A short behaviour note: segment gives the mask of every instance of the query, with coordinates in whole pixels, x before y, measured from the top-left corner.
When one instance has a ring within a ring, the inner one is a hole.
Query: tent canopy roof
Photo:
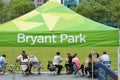
[[[56,0],[51,0],[47,2],[47,3],[40,7],[24,15],[13,20],[6,23],[0,25],[0,31],[11,31],[9,32],[16,31],[14,32],[21,31],[28,31],[32,32],[37,31],[37,32],[44,31],[96,31],[113,30],[117,30],[115,29],[107,26],[93,21],[82,16],[69,9],[55,1]]]

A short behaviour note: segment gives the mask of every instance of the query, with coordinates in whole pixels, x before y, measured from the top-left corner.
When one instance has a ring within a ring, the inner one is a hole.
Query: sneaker
[[[29,73],[26,72],[25,75],[28,76],[29,76]]]
[[[41,73],[38,73],[39,76]]]
[[[29,73],[31,75],[35,75],[33,73]]]
[[[59,73],[57,73],[57,75],[62,75]]]
[[[88,75],[85,76],[88,78],[90,78],[90,76]]]
[[[81,76],[85,76],[83,73]]]
[[[5,72],[4,75],[5,73],[5,75],[9,73]]]
[[[73,74],[77,74],[76,70],[75,72],[74,70]]]

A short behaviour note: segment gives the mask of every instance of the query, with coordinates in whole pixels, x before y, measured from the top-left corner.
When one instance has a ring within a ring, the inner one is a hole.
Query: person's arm
[[[77,59],[79,64],[80,64],[80,62],[79,58]]]
[[[5,58],[5,65],[7,65],[7,60]]]
[[[39,62],[38,58],[36,57],[34,57],[36,62]]]
[[[100,58],[99,56],[99,61],[102,62],[103,60],[103,56],[101,56]]]
[[[22,57],[22,55],[19,55],[16,59],[16,61],[20,60]]]
[[[87,58],[85,62],[87,65],[89,62],[89,60]]]
[[[63,58],[59,56],[59,62],[61,62],[65,60]]]
[[[27,66],[30,66],[30,62],[29,59],[26,59],[26,62]]]

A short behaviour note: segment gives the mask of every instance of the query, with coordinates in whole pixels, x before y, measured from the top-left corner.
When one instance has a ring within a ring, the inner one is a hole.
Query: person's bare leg
[[[3,74],[7,73],[6,72],[6,64],[3,68]]]
[[[38,68],[38,74],[42,74],[40,72],[40,68]]]

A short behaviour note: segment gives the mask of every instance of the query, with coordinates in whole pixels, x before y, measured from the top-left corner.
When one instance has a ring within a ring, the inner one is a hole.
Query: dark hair
[[[68,53],[66,54],[69,56],[72,54]]]
[[[27,55],[25,55],[27,54],[23,55],[23,59],[28,59]]]
[[[4,54],[1,56],[6,58],[6,55]]]
[[[75,53],[73,57],[74,57],[79,54]]]
[[[95,53],[98,59],[99,56],[99,53]]]
[[[92,58],[92,54],[91,53],[87,56],[90,58]]]
[[[108,54],[105,52],[103,52],[103,54]]]
[[[22,53],[25,53],[25,51],[22,51]]]
[[[56,52],[56,55],[60,55],[60,52]]]

